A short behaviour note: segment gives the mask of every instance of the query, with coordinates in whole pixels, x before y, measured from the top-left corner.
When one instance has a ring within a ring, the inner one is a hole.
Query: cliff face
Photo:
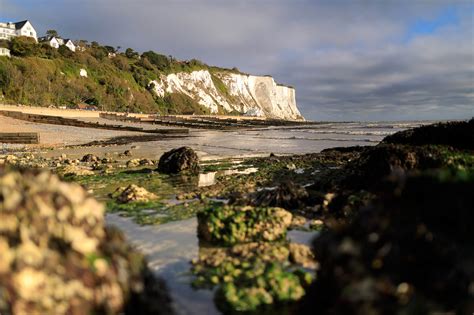
[[[201,105],[207,108],[213,113],[217,113],[220,107],[229,112],[235,111],[244,114],[255,116],[261,116],[270,118],[300,120],[304,119],[297,108],[295,97],[295,90],[292,88],[276,84],[272,77],[267,77],[239,74],[228,72],[219,72],[211,74],[208,70],[201,70],[189,73],[184,72],[166,75],[162,75],[159,80],[152,81],[150,84],[157,96],[163,97],[167,93],[181,93],[187,95]]]

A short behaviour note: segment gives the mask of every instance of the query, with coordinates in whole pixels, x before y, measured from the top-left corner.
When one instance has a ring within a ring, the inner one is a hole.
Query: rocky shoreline
[[[398,314],[469,313],[474,307],[474,273],[473,240],[469,233],[469,222],[473,220],[474,198],[474,118],[469,121],[431,125],[397,133],[373,147],[332,148],[314,154],[252,158],[235,163],[230,159],[202,163],[190,148],[167,152],[160,161],[134,158],[124,151],[119,161],[112,156],[85,155],[82,159],[70,159],[66,156],[45,158],[28,153],[0,156],[0,166],[4,178],[19,173],[20,181],[43,176],[15,169],[48,168],[66,181],[79,183],[94,197],[105,202],[107,211],[133,218],[138,224],[161,224],[197,216],[199,224],[197,233],[204,250],[189,268],[195,275],[195,288],[217,288],[215,298],[217,306],[223,313],[248,312],[279,314],[304,313]],[[14,279],[4,278],[9,287],[0,287],[0,312],[10,313],[17,302]],[[290,228],[317,234],[312,248],[287,241],[286,233]],[[0,239],[9,249],[20,245],[1,229]],[[200,187],[198,182],[199,174],[211,174],[215,177],[213,184]],[[121,292],[126,296],[135,284],[123,284]],[[16,215],[8,212],[3,198],[0,216]],[[67,245],[62,251],[76,253],[73,243],[66,241]],[[128,307],[123,303],[107,312],[116,313]],[[15,188],[26,201],[30,197],[14,183]],[[158,307],[154,313],[167,314],[172,309]],[[34,216],[39,209],[26,207],[25,212]],[[54,219],[61,207],[55,204],[51,208]],[[143,294],[129,300],[146,303]],[[39,302],[30,301],[28,306],[35,310]],[[93,309],[102,310],[90,302],[83,302]],[[56,200],[48,193],[45,200]],[[7,268],[14,266],[8,261]]]

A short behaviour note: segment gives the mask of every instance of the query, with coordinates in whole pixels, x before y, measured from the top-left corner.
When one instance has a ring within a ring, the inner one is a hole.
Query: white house
[[[76,47],[72,40],[68,39],[66,39],[64,40],[65,44],[64,45],[72,51],[74,52],[76,51]]]
[[[10,50],[8,48],[0,47],[0,56],[4,56],[11,57],[10,52]]]
[[[37,33],[30,21],[26,20],[25,21],[15,22],[17,23],[8,22],[6,23],[0,22],[0,39],[10,40],[12,37],[23,36],[34,38],[37,42]]]
[[[57,49],[61,46],[65,45],[68,49],[74,52],[76,51],[76,47],[73,42],[69,39],[63,39],[59,37],[43,37],[39,38],[40,42],[49,44],[52,47]]]
[[[40,42],[49,44],[52,47],[58,49],[60,47],[60,43],[58,39],[56,37],[52,37],[49,39],[42,37],[41,39],[40,37]]]

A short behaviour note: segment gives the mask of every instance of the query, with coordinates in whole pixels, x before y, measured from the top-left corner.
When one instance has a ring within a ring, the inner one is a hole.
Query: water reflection
[[[161,225],[139,226],[129,219],[121,217],[115,214],[107,214],[106,219],[108,224],[117,226],[126,234],[128,239],[141,251],[147,256],[149,263],[149,267],[160,277],[166,281],[173,301],[176,314],[190,315],[193,314],[221,314],[214,305],[213,300],[213,292],[208,290],[194,290],[190,285],[192,280],[192,276],[189,271],[190,266],[189,262],[198,256],[199,247],[196,232],[197,226],[197,222],[196,218]]]
[[[106,214],[106,220],[109,225],[114,225],[120,228],[134,245],[147,256],[151,270],[159,277],[166,281],[177,314],[189,315],[196,314],[220,314],[213,302],[215,292],[208,290],[196,290],[191,287],[192,277],[190,270],[190,261],[199,257],[199,241],[197,237],[197,222],[196,218],[159,225],[139,226],[130,219],[114,214]],[[289,231],[288,236],[289,240],[296,243],[309,244],[313,237],[317,235],[318,232]]]
[[[215,180],[217,172],[211,172],[209,173],[203,173],[199,174],[198,181],[198,187],[203,187],[210,186],[214,184],[215,184]]]
[[[238,174],[245,174],[245,175],[254,173],[258,171],[258,168],[252,167],[248,168],[242,169],[229,169],[220,171],[204,173],[199,174],[198,179],[198,187],[204,187],[213,185],[217,182],[216,181],[217,176],[226,176]]]

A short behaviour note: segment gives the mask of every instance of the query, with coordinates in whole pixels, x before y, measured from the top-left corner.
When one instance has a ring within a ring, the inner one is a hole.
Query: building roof
[[[42,36],[44,37],[39,37],[38,40],[41,41],[48,41],[48,42],[54,39],[56,39],[57,41],[58,38],[54,36],[50,37],[51,36]]]
[[[18,30],[22,28],[27,22],[30,22],[27,20],[23,20],[25,21],[22,21],[14,23],[15,24],[15,28]]]

